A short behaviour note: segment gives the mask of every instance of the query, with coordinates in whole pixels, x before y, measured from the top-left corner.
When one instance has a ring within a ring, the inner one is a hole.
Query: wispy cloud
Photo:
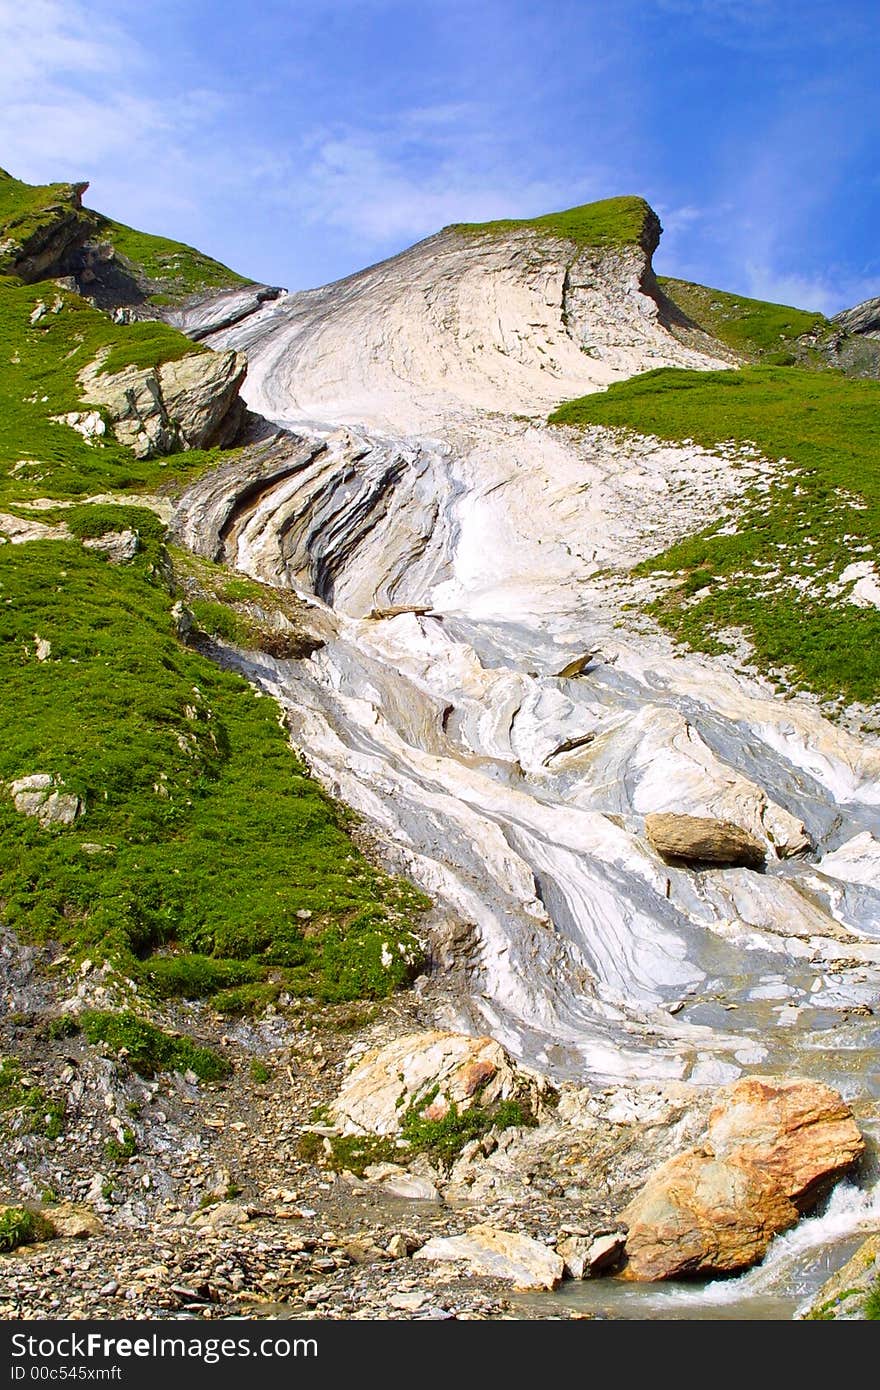
[[[603,192],[601,174],[583,175],[577,179],[533,178],[510,159],[503,142],[487,140],[479,108],[405,109],[376,130],[341,128],[312,132],[305,143],[310,154],[290,195],[302,214],[314,222],[334,227],[373,244],[422,236],[454,221],[526,216],[598,196]],[[478,158],[461,159],[462,140],[480,152]]]

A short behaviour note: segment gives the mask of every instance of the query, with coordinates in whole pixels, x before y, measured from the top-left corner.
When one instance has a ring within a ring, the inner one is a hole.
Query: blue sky
[[[295,289],[325,282],[387,256],[451,221],[536,214],[619,193],[642,193],[658,209],[666,231],[655,261],[659,271],[750,294],[832,311],[880,292],[880,104],[877,99],[879,0],[401,0],[87,0],[0,0],[0,164],[30,182],[87,177],[91,205],[134,225],[191,242],[253,277]]]

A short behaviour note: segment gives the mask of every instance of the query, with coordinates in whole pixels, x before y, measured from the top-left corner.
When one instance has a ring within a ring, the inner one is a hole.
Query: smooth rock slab
[[[476,1225],[460,1236],[433,1239],[416,1251],[413,1258],[441,1262],[464,1262],[472,1273],[511,1281],[517,1288],[553,1290],[562,1281],[565,1263],[560,1255],[532,1238],[484,1225]]]
[[[880,1285],[880,1229],[869,1236],[845,1265],[824,1283],[805,1312],[798,1315],[810,1320],[865,1320],[865,1302],[872,1291]]]
[[[90,1206],[66,1202],[48,1208],[44,1214],[50,1220],[59,1238],[82,1239],[103,1235],[104,1225]]]
[[[665,859],[688,862],[759,868],[765,863],[765,848],[754,836],[733,822],[673,813],[652,813],[645,817],[645,831],[650,844]]]

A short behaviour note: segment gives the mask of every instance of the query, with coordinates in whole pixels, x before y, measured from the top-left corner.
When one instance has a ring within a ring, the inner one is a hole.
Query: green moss
[[[0,1059],[0,1113],[13,1120],[16,1131],[40,1136],[52,1140],[56,1139],[63,1133],[66,1109],[63,1101],[52,1099],[40,1086],[28,1084],[24,1079],[21,1065],[13,1058]]]
[[[58,1041],[75,1035],[80,1031],[78,1022],[74,1016],[69,1014],[63,1014],[49,1020],[46,1030],[49,1037],[54,1040]]]
[[[166,527],[156,514],[147,508],[109,504],[92,504],[61,509],[51,514],[52,520],[63,521],[77,539],[97,538],[110,533],[131,530],[137,532],[143,542],[159,544],[165,539]]]
[[[644,199],[634,196],[622,196],[599,201],[529,219],[508,219],[472,224],[454,224],[449,230],[468,236],[501,236],[523,230],[535,231],[548,236],[565,239],[577,245],[616,248],[640,242],[652,212]]]
[[[243,646],[249,646],[254,625],[243,615],[223,603],[207,600],[194,600],[190,606],[194,617],[199,627],[210,636]]]
[[[430,1094],[409,1107],[404,1116],[401,1126],[401,1135],[413,1153],[426,1152],[443,1164],[450,1165],[469,1141],[480,1138],[493,1127],[500,1128],[533,1126],[536,1122],[526,1107],[515,1099],[488,1106],[477,1104],[461,1112],[455,1102],[451,1103],[445,1115],[439,1119],[427,1119],[424,1112],[429,1107],[435,1095]]]
[[[0,1252],[8,1253],[20,1246],[50,1239],[55,1233],[50,1221],[39,1213],[24,1207],[0,1206]]]
[[[157,996],[163,998],[179,997],[193,999],[209,997],[234,986],[251,983],[262,978],[264,971],[257,963],[214,958],[194,953],[183,953],[172,955],[155,955],[140,964],[138,976]]]
[[[876,560],[880,538],[880,382],[848,380],[837,373],[756,366],[728,372],[693,372],[665,369],[640,376],[559,408],[550,418],[556,424],[622,427],[676,441],[688,439],[711,448],[721,442],[752,443],[780,465],[766,485],[753,487],[737,505],[734,528],[727,517],[655,556],[646,557],[635,572],[671,571],[679,575],[679,583],[650,609],[674,635],[703,651],[723,651],[725,628],[745,631],[761,664],[825,698],[872,702],[880,698],[880,611],[856,607],[833,589],[850,562]]]
[[[282,991],[283,986],[279,980],[269,980],[220,990],[212,999],[212,1005],[218,1012],[234,1017],[257,1016],[276,1003]]]
[[[272,1071],[264,1062],[258,1059],[252,1059],[249,1067],[251,1080],[258,1084],[264,1084],[270,1081],[272,1076]]]
[[[138,1074],[148,1078],[161,1071],[191,1071],[203,1081],[210,1082],[222,1080],[230,1075],[232,1068],[226,1059],[211,1049],[198,1045],[190,1038],[173,1036],[131,1011],[117,1012],[86,1010],[79,1017],[82,1032],[91,1044],[103,1043],[112,1053],[124,1052],[127,1064]]]
[[[786,356],[802,336],[820,333],[828,327],[828,321],[821,314],[731,294],[701,285],[667,277],[658,277],[663,292],[690,318],[712,336],[742,355],[759,359],[769,356]]]
[[[442,1118],[429,1120],[424,1113],[435,1099],[439,1088],[435,1085],[410,1105],[402,1117],[399,1138],[389,1138],[378,1136],[330,1136],[326,1146],[322,1137],[313,1133],[304,1134],[300,1143],[300,1155],[313,1161],[326,1161],[334,1171],[351,1171],[360,1177],[370,1164],[388,1162],[407,1163],[419,1154],[426,1154],[435,1164],[449,1168],[469,1141],[482,1137],[492,1128],[533,1127],[537,1122],[526,1104],[514,1099],[487,1105],[477,1103],[461,1112],[453,1101]]]
[[[126,1127],[123,1131],[122,1141],[114,1137],[105,1142],[104,1149],[105,1157],[111,1162],[118,1164],[125,1163],[137,1153],[136,1137],[133,1131]]]

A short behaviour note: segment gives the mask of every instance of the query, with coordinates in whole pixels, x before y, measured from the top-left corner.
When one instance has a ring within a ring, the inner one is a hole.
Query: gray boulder
[[[56,826],[68,827],[74,824],[85,809],[79,796],[64,790],[64,784],[59,777],[46,773],[34,773],[15,780],[8,786],[16,808],[20,813],[34,817],[44,829]]]

